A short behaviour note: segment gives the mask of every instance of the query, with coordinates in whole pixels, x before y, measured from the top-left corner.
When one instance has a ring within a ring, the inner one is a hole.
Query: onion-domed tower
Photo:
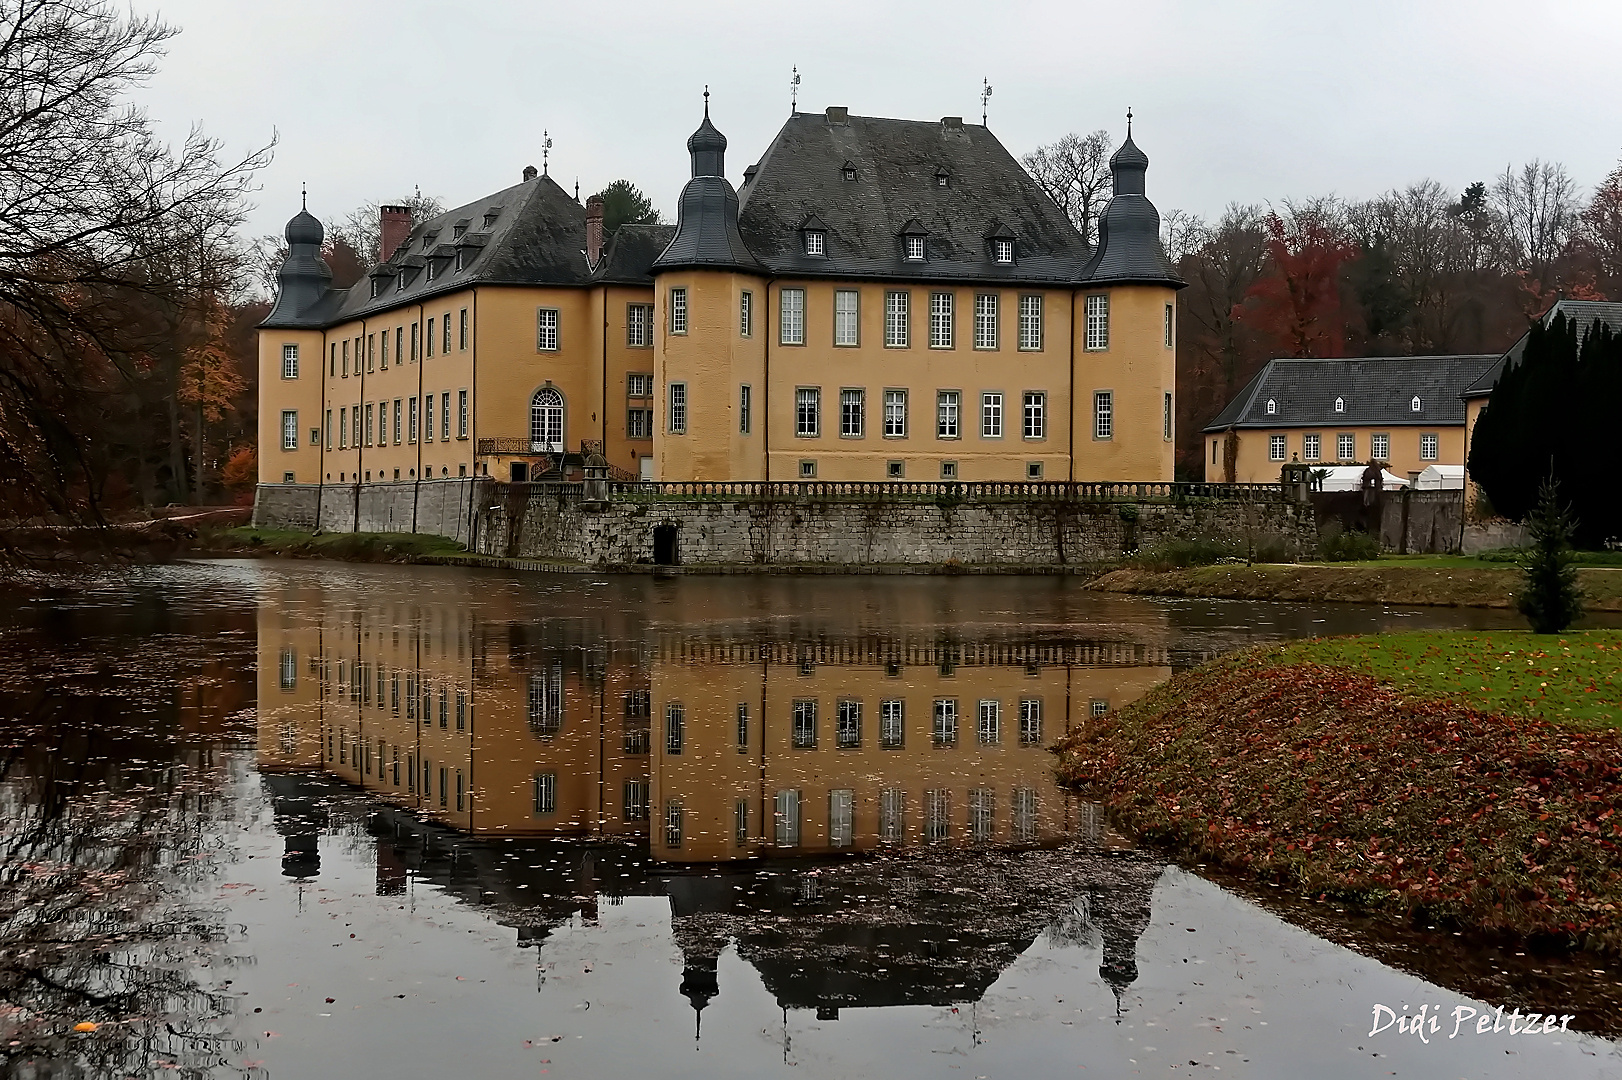
[[[1079,480],[1170,481],[1174,474],[1176,292],[1186,286],[1167,257],[1159,237],[1160,215],[1146,194],[1147,155],[1133,142],[1130,110],[1126,140],[1111,158],[1114,193],[1100,218],[1098,245],[1078,275],[1074,324],[1075,386],[1075,478]]]
[[[321,253],[324,237],[323,225],[304,206],[286,225],[287,254],[278,273],[278,290],[272,310],[259,327],[259,376],[260,396],[258,457],[260,484],[320,483],[324,335],[321,322],[341,294],[332,290],[332,274]]]
[[[288,251],[278,275],[278,292],[273,309],[262,325],[268,327],[297,324],[300,316],[308,313],[331,290],[332,272],[320,254],[324,239],[324,227],[305,207],[288,222],[285,231]]]
[[[764,268],[746,246],[738,230],[739,196],[723,174],[727,140],[709,119],[707,87],[703,120],[687,142],[693,175],[680,194],[676,234],[652,266],[655,283],[655,316],[661,324],[655,336],[655,368],[660,397],[653,436],[656,480],[767,480],[764,436],[766,403],[765,352],[768,301]]]

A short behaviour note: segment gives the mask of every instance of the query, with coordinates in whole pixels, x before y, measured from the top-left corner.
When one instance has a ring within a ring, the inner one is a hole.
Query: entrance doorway
[[[531,451],[535,453],[557,453],[564,449],[564,403],[561,393],[553,387],[543,387],[532,397],[531,414]]]
[[[673,566],[678,564],[678,546],[677,542],[678,526],[672,523],[665,523],[655,527],[653,532],[654,550],[654,561],[656,565],[666,565]]]
[[[528,463],[515,461],[510,464],[510,478],[512,483],[523,483],[529,480]]]

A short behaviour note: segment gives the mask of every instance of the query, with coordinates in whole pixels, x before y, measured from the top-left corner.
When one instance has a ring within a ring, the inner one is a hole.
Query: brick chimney
[[[604,244],[604,203],[600,196],[593,195],[586,201],[586,254],[589,267],[595,269],[601,256]]]
[[[394,205],[383,205],[380,210],[380,241],[378,257],[380,262],[386,261],[408,240],[412,227],[412,214],[408,207]]]
[[[522,181],[528,182],[536,179],[539,174],[535,167],[531,165],[525,167],[522,171]]]

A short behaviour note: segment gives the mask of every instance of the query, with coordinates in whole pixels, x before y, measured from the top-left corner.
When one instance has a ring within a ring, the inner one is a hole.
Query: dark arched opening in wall
[[[654,564],[665,565],[673,566],[678,564],[678,526],[673,523],[664,523],[654,527],[653,534]]]

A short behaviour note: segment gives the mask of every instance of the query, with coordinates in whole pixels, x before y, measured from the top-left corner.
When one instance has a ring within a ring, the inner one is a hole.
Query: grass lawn
[[[1555,636],[1509,631],[1433,631],[1312,640],[1285,645],[1278,659],[1285,663],[1310,662],[1349,668],[1423,697],[1439,698],[1495,712],[1534,717],[1592,728],[1622,728],[1622,631],[1594,630]]]

